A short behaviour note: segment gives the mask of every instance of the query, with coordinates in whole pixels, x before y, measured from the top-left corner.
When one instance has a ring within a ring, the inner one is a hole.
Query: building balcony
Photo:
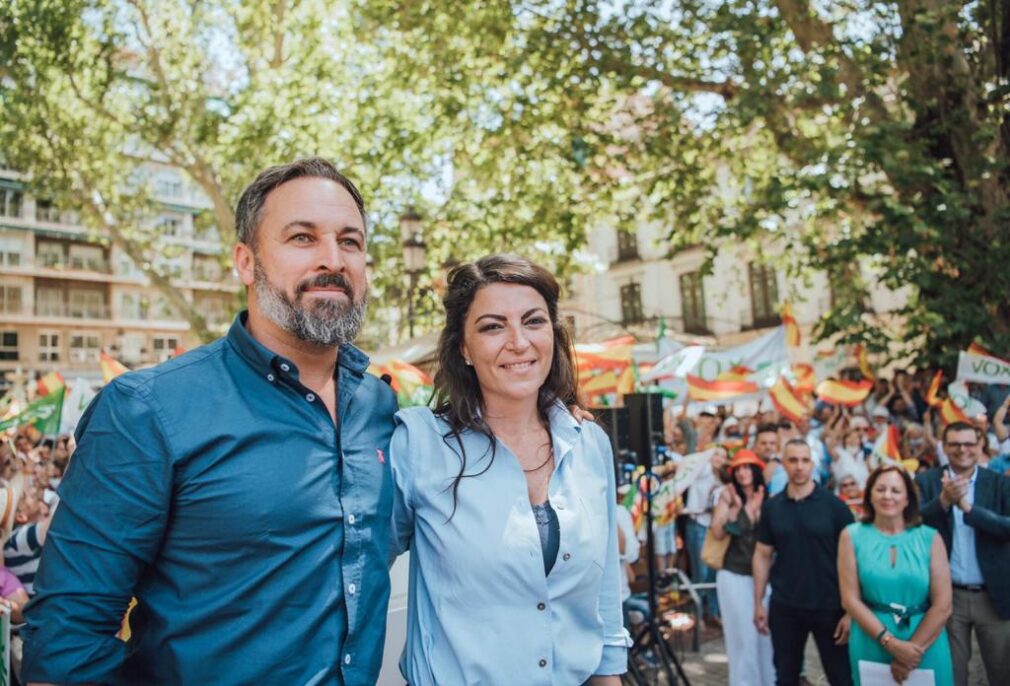
[[[78,304],[56,303],[36,303],[35,314],[38,318],[56,318],[80,320],[109,320],[112,312],[107,304]]]

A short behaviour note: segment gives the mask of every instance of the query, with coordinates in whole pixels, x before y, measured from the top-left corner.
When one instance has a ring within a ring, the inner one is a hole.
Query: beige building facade
[[[165,298],[124,251],[82,225],[77,216],[31,194],[24,179],[15,171],[0,168],[0,386],[7,388],[19,368],[30,380],[55,370],[69,378],[80,377],[100,382],[99,354],[104,351],[133,369],[166,361],[178,347],[189,348],[199,344],[186,320],[171,308]],[[199,230],[194,219],[209,205],[176,168],[152,163],[147,170],[154,196],[151,220],[156,233],[155,266],[172,277],[172,283],[215,329],[225,330],[234,310],[239,284],[222,260],[223,242],[215,229]]]

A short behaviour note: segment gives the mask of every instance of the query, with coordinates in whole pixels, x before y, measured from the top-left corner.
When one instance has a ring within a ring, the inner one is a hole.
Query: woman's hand
[[[893,637],[887,644],[885,648],[896,660],[901,662],[910,669],[917,668],[920,663],[924,653],[923,649],[914,643],[907,641],[903,641]]]
[[[747,499],[746,510],[749,518],[752,522],[756,521],[762,506],[765,494],[764,487],[762,486],[758,486]]]
[[[898,660],[893,660],[890,667],[892,676],[897,683],[901,684],[907,679],[912,669]]]

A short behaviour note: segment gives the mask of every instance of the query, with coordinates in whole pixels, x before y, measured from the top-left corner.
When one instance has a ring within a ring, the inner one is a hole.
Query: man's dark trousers
[[[778,686],[799,686],[805,648],[809,634],[813,634],[825,673],[831,686],[851,686],[852,678],[847,646],[835,644],[834,633],[838,623],[844,614],[844,610],[801,609],[775,602],[773,596],[769,610],[769,624],[774,654],[773,658]]]

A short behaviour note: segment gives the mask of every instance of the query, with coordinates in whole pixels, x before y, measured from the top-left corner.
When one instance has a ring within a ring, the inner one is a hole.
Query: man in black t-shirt
[[[792,439],[784,446],[782,459],[789,481],[785,490],[765,503],[757,528],[757,544],[753,559],[753,571],[756,597],[754,621],[759,633],[771,633],[778,686],[799,686],[806,638],[813,633],[825,672],[831,686],[850,686],[852,679],[846,646],[849,632],[849,618],[841,607],[837,567],[837,552],[840,533],[854,519],[848,507],[831,493],[818,487],[812,478],[814,466],[809,445],[802,439]],[[769,610],[765,610],[761,603],[769,578],[773,587]]]

